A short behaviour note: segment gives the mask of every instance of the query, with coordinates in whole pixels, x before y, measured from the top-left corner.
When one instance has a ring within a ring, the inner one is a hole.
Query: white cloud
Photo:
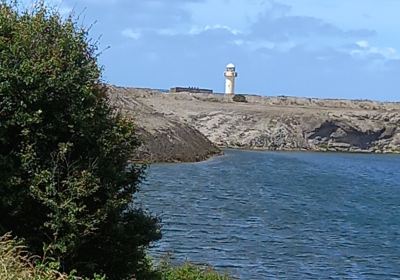
[[[180,34],[177,30],[169,28],[161,28],[163,29],[159,29],[155,32],[157,32],[157,34],[165,36],[175,36]]]
[[[134,30],[130,28],[125,28],[127,29],[122,30],[121,34],[125,37],[135,40],[138,40],[142,35],[140,31]]]
[[[226,25],[214,24],[216,25],[194,26],[190,27],[192,28],[165,28],[157,29],[153,30],[159,35],[166,36],[188,35],[199,35],[205,32],[215,30],[221,30],[226,31],[231,34],[236,36],[240,35],[244,34],[240,31],[236,29],[230,27]]]
[[[273,50],[280,52],[287,52],[297,46],[296,42],[291,41],[283,42],[276,42],[265,40],[248,40],[248,41],[240,39],[238,39],[231,42],[237,46],[242,47],[250,51],[256,51],[264,49]]]
[[[369,48],[369,42],[367,41],[361,40],[363,41],[360,41],[356,42],[356,45],[363,49],[365,49]]]
[[[214,25],[207,25],[199,27],[200,26],[194,26],[190,29],[189,34],[192,35],[197,35],[204,32],[211,30],[216,30],[220,29],[221,30],[225,30],[229,32],[234,35],[238,35],[242,34],[242,32],[236,29],[232,28],[226,25],[216,24]]]
[[[400,59],[400,56],[398,52],[395,48],[391,47],[381,47],[371,46],[371,44],[367,41],[363,40],[361,41],[357,41],[356,43],[357,49],[353,49],[349,52],[354,56],[363,58],[370,55],[379,55],[389,60],[396,60]]]

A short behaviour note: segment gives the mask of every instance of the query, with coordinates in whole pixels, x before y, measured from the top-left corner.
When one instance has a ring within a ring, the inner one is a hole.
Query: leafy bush
[[[135,206],[133,198],[143,175],[143,167],[135,164],[127,165],[128,160],[132,156],[139,144],[133,125],[118,114],[108,105],[105,86],[101,82],[101,70],[97,64],[96,46],[90,43],[85,29],[79,28],[71,17],[63,20],[58,13],[48,9],[40,3],[31,11],[18,12],[16,5],[3,0],[0,4],[0,234],[12,231],[14,235],[24,239],[30,251],[37,255],[47,255],[60,263],[62,270],[67,272],[77,269],[81,275],[106,274],[111,279],[122,279],[135,273],[138,279],[143,268],[144,250],[149,243],[160,238],[158,220]]]
[[[246,97],[244,95],[238,94],[236,95],[234,95],[232,100],[235,102],[242,102],[247,103]]]

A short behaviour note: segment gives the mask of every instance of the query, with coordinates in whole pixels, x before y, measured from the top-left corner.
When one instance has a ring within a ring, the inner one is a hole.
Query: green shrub
[[[90,43],[85,29],[79,28],[71,17],[63,20],[58,13],[48,9],[40,3],[31,11],[18,12],[16,5],[3,0],[0,4],[0,234],[11,231],[14,235],[23,238],[28,248],[33,254],[41,256],[45,254],[60,263],[62,271],[69,272],[76,269],[82,276],[90,276],[97,272],[106,275],[111,279],[121,279],[134,274],[140,279],[146,247],[150,242],[160,238],[158,220],[135,206],[133,198],[143,175],[143,167],[135,164],[127,165],[128,160],[134,153],[139,144],[133,125],[119,115],[108,105],[105,86],[101,82],[101,70],[97,64],[96,46]]]
[[[246,97],[244,95],[238,94],[236,95],[234,95],[232,100],[235,102],[242,102],[247,103]]]
[[[234,279],[227,274],[222,274],[215,271],[212,267],[206,266],[200,266],[189,263],[188,262],[180,266],[173,266],[169,261],[164,260],[160,264],[158,268],[160,275],[158,279],[161,280],[230,280]]]

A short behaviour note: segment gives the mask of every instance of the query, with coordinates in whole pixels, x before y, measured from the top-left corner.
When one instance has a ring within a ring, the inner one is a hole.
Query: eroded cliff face
[[[142,90],[129,89],[114,87],[109,87],[109,96],[111,104],[118,110],[133,120],[137,126],[138,132],[143,143],[138,152],[136,160],[152,162],[194,162],[204,160],[214,155],[221,154],[221,150],[196,129],[178,119],[173,116],[168,116],[137,100],[138,95]]]
[[[169,94],[148,90],[130,89],[123,89],[130,93],[128,98],[152,109],[154,113],[172,118],[180,124],[191,127],[198,131],[213,143],[220,147],[277,150],[303,150],[357,152],[400,153],[400,103],[384,103],[369,101],[331,100],[305,98],[246,96],[247,103],[233,102],[230,96],[211,94],[181,93]],[[152,122],[152,126],[157,124],[150,119],[145,120]]]
[[[259,113],[250,114],[246,112],[214,112],[209,115],[193,115],[187,116],[192,124],[213,142],[220,146],[240,148],[278,150],[305,150],[328,151],[369,152],[400,152],[400,115],[396,113],[387,113],[377,112],[373,113],[357,112],[349,112],[337,114],[328,111],[312,112],[291,112],[283,110],[279,112]]]

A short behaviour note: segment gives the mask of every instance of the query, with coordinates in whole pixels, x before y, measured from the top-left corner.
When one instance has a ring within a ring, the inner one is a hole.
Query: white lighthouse
[[[233,95],[235,92],[235,79],[237,76],[238,75],[235,69],[235,65],[231,63],[226,66],[226,70],[224,73],[225,79],[226,77],[225,84],[225,94],[228,94]]]

